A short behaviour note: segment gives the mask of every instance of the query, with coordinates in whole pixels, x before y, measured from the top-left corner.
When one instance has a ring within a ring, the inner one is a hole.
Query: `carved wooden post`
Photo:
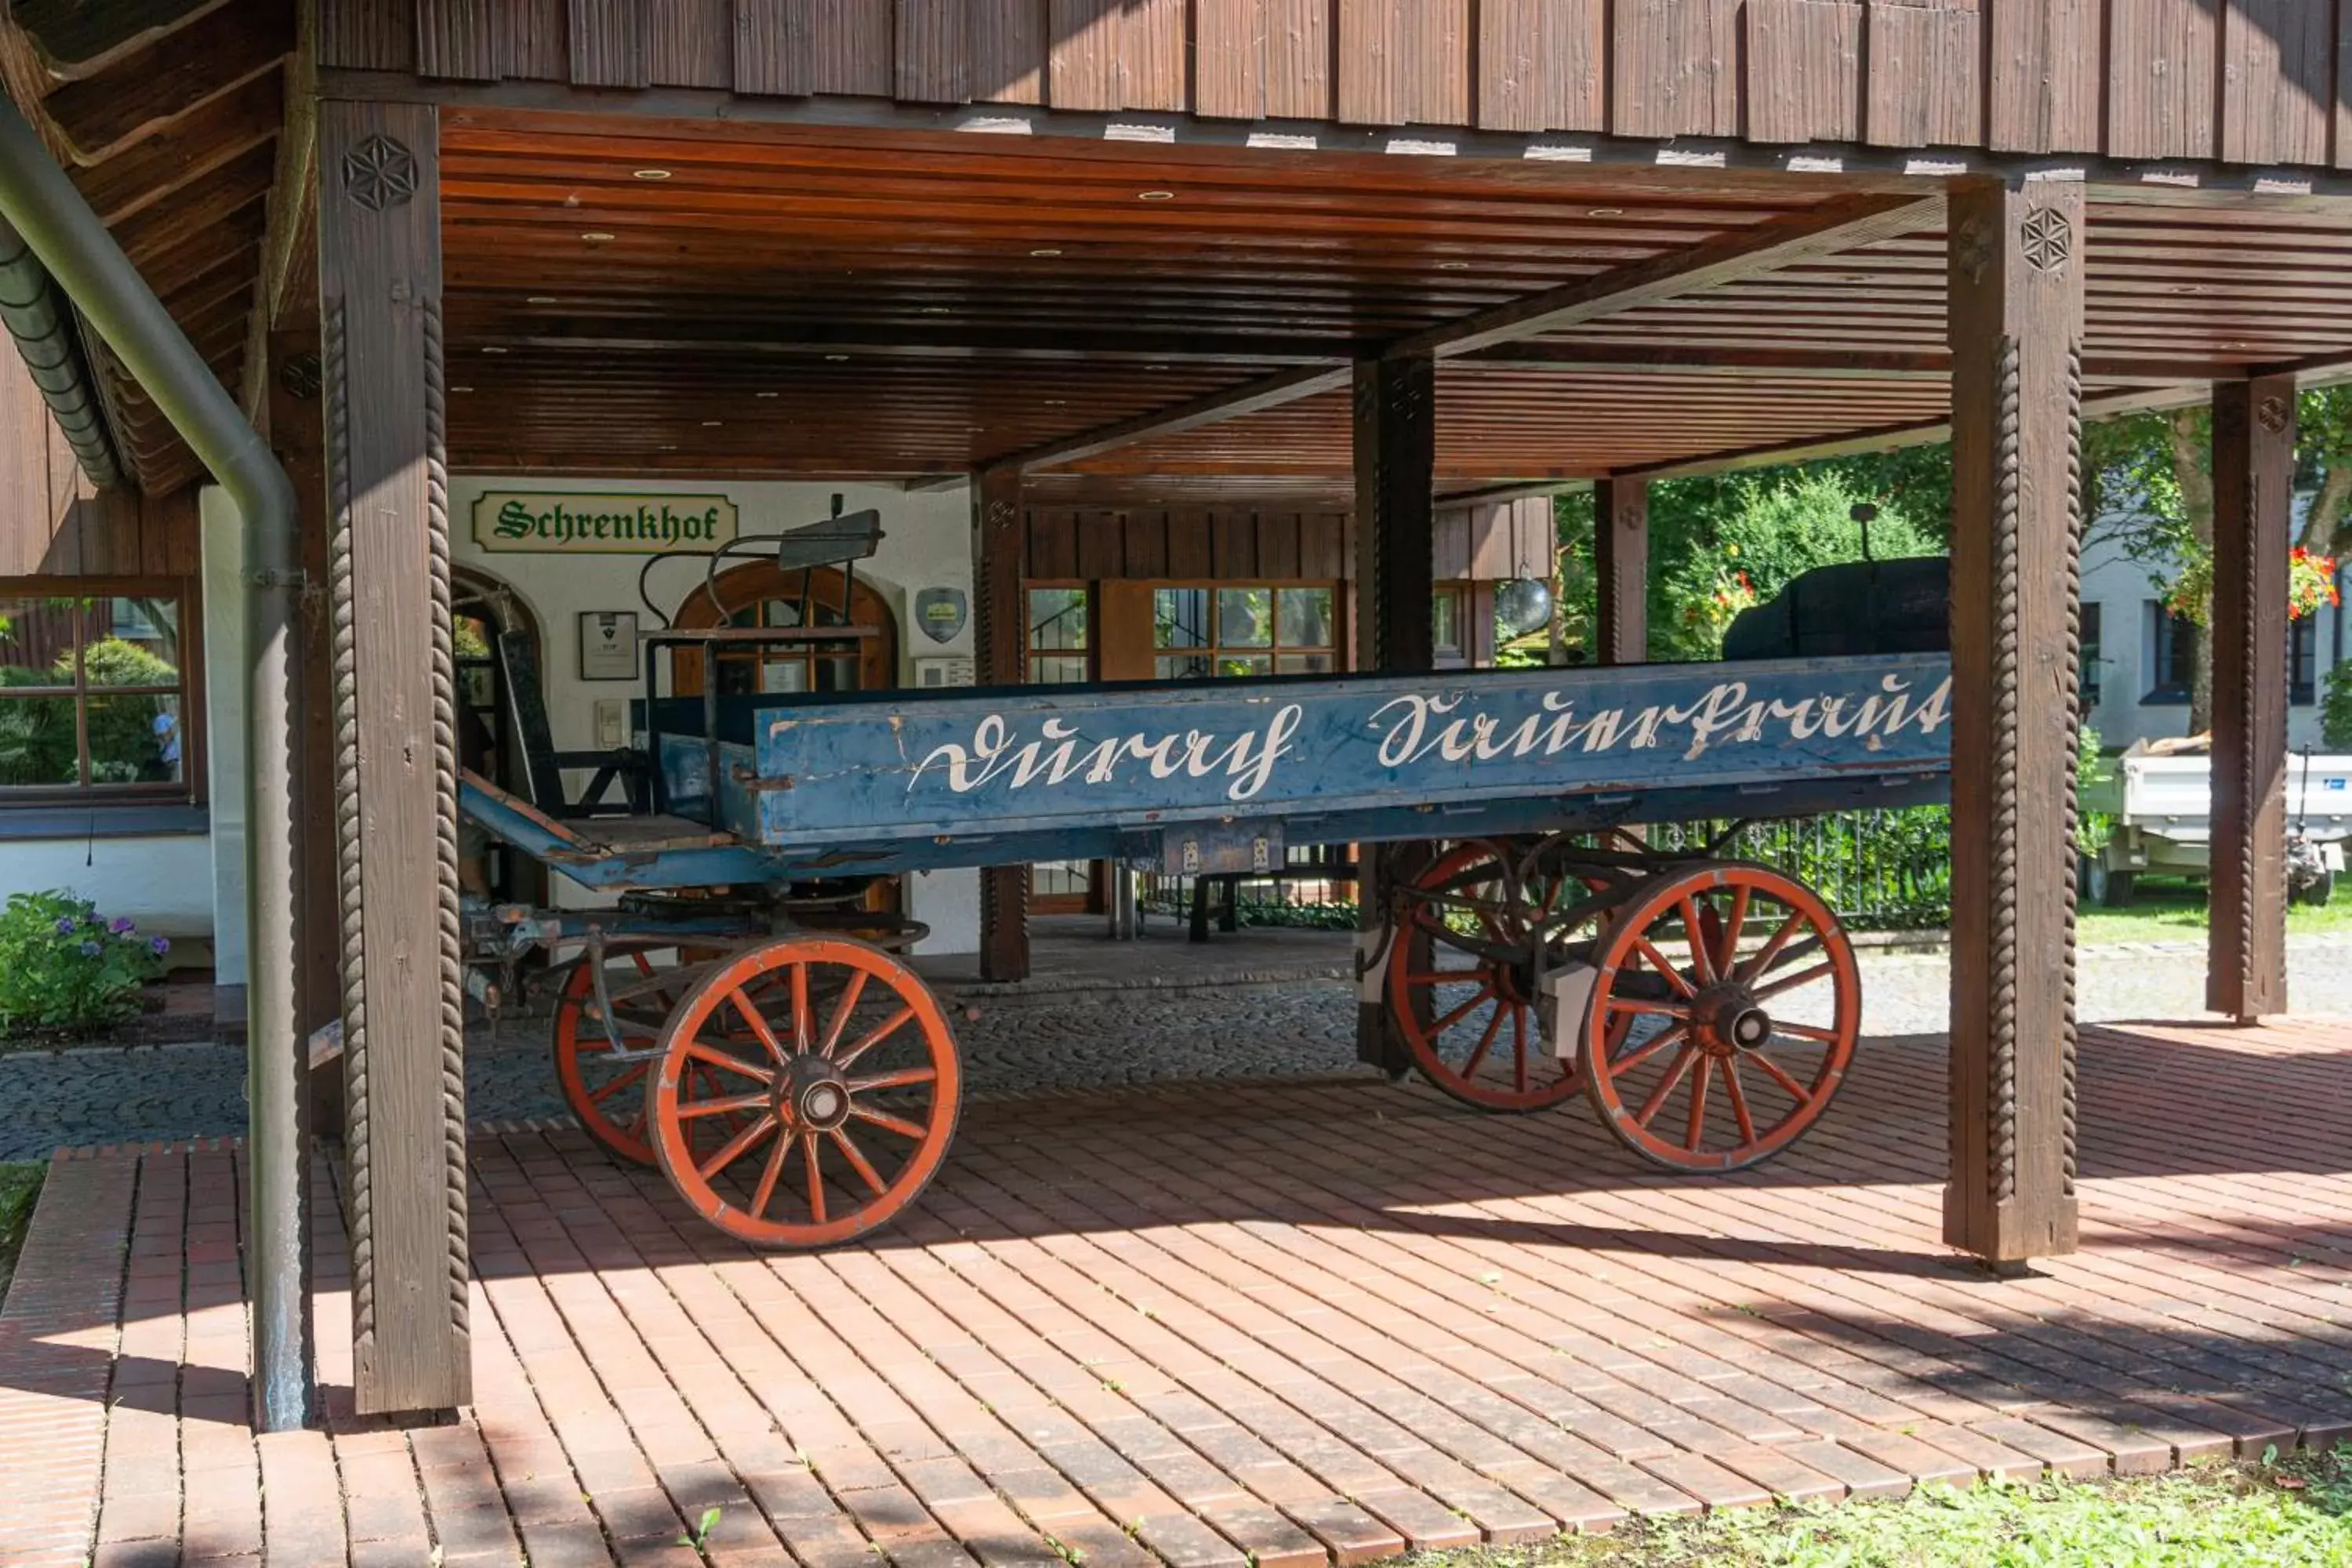
[[[325,100],[318,108],[322,376],[330,495],[335,773],[351,1200],[355,1403],[360,1413],[452,1407],[470,1401],[465,1097],[457,844],[455,692],[445,428],[436,112],[431,106]]]
[[[2297,390],[2291,375],[2217,385],[2213,404],[2214,525],[2210,900],[2207,1006],[2243,1022],[2285,1011],[2285,775],[2287,739],[2287,584]]]
[[[1645,480],[1610,479],[1595,482],[1595,564],[1599,588],[1595,653],[1598,663],[1610,666],[1644,663],[1647,658],[1646,598],[1648,566],[1648,486]]]
[[[978,683],[990,686],[1024,684],[1026,675],[1025,608],[1023,581],[1025,530],[1022,471],[1015,467],[983,469],[974,482],[974,626]],[[985,868],[981,874],[981,974],[985,981],[1013,982],[1028,977],[1031,961],[1026,910],[1030,868],[1025,865]]]
[[[1949,199],[1949,274],[1955,485],[1952,557],[1953,725],[1951,1169],[1946,1194],[1946,1239],[1997,1266],[2073,1250],[2076,1243],[2074,765],[2078,722],[2081,346],[2084,329],[2084,195],[2079,182],[2054,181],[1958,185]]]
[[[1357,668],[1364,673],[1429,671],[1434,663],[1433,613],[1434,528],[1435,378],[1433,359],[1417,357],[1363,362],[1355,370],[1353,416],[1356,548]],[[1384,947],[1385,900],[1381,879],[1411,875],[1425,859],[1425,847],[1407,843],[1365,852],[1360,870],[1360,965]],[[1360,1059],[1402,1073],[1411,1062],[1375,987],[1360,989],[1358,1047]]]

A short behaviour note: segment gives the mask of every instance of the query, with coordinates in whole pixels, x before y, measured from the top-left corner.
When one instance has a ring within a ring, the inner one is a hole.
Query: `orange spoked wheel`
[[[1386,977],[1389,1008],[1418,1069],[1431,1083],[1455,1100],[1483,1110],[1524,1112],[1555,1106],[1575,1091],[1580,1082],[1579,1064],[1556,1053],[1538,1026],[1536,951],[1563,934],[1553,929],[1593,885],[1591,879],[1558,868],[1542,869],[1518,858],[1507,843],[1469,841],[1454,847],[1430,864],[1407,889]]]
[[[1823,1114],[1850,1068],[1859,1028],[1862,988],[1850,942],[1827,907],[1803,884],[1767,868],[1739,863],[1696,863],[1653,877],[1615,913],[1594,952],[1595,975],[1584,1024],[1586,1040],[1608,1043],[1588,1051],[1587,1093],[1607,1126],[1629,1148],[1655,1164],[1678,1171],[1721,1172],[1751,1166],[1786,1149]]]
[[[679,968],[677,951],[634,944],[604,947],[602,956],[605,998],[611,1008],[610,1030],[596,994],[595,955],[584,953],[570,969],[558,994],[551,1029],[552,1059],[562,1094],[583,1129],[601,1146],[621,1158],[650,1165],[656,1157],[644,1123],[645,1085],[650,1077],[664,1023],[676,1002],[691,985],[692,971]]]
[[[960,1070],[952,1034],[929,988],[899,960],[863,942],[835,936],[794,935],[751,948],[710,968],[672,1015],[663,1033],[662,1056],[646,1089],[646,1110],[657,1162],[679,1194],[703,1217],[739,1239],[767,1247],[810,1247],[853,1239],[887,1222],[923,1189],[944,1160],[961,1106]]]

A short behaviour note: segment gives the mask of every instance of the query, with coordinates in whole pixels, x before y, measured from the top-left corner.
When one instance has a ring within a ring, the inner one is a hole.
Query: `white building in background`
[[[2138,741],[2187,734],[2197,651],[2196,627],[2169,615],[2147,567],[2095,531],[2085,552],[2083,594],[2085,721],[2098,730],[2104,749],[2118,751]],[[2344,608],[2325,608],[2291,625],[2288,655],[2290,748],[2321,746],[2319,705],[2329,669],[2352,657],[2352,623]],[[2339,574],[2339,584],[2352,591],[2352,579]]]

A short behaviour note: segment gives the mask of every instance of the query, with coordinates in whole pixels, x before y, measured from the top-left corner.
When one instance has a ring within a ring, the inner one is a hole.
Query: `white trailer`
[[[2143,872],[2202,878],[2210,870],[2210,759],[2201,742],[2139,742],[2109,763],[2106,775],[2084,789],[2084,807],[2112,816],[2113,830],[2102,850],[2084,858],[2084,891],[2088,899],[2116,908],[2129,903],[2137,876]],[[2346,865],[2346,842],[2352,839],[2352,757],[2296,752],[2284,758],[2290,894],[2305,903],[2326,903]]]

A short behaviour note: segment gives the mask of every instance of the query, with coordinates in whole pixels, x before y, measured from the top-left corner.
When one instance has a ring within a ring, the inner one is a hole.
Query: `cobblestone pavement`
[[[1292,1076],[1354,1071],[1352,988],[1343,982],[1318,980],[1198,989],[1048,994],[1028,998],[982,998],[956,1025],[972,1096],[1012,1096],[1046,1089],[1224,1077]],[[242,1048],[205,1044],[0,1054],[0,1159],[41,1158],[55,1147],[236,1133],[244,1125]],[[2084,1020],[2191,1019],[2202,1014],[2202,945],[2162,942],[2085,950],[2077,979]],[[479,1120],[563,1115],[549,1068],[544,1019],[521,1017],[477,1040],[469,1060],[469,1114]],[[1865,952],[1865,1028],[1878,1035],[1935,1034],[1945,1029],[1949,970],[1941,953]],[[2352,938],[2302,940],[2291,945],[2290,988],[2298,1016],[2352,1017]]]

